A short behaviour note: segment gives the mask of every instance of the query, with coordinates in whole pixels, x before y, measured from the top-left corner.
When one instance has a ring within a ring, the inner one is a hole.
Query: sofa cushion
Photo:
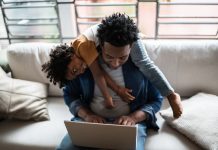
[[[43,83],[48,83],[49,85],[49,91],[48,95],[51,96],[62,96],[62,90],[57,86],[52,85],[54,84],[50,84],[49,79],[46,78],[46,74],[45,73],[41,71],[41,66],[50,59],[49,56],[50,50],[57,44],[51,43],[17,43],[15,44],[11,44],[8,48],[7,54],[8,60],[8,62],[11,68],[13,78],[26,80],[38,82]]]
[[[184,112],[182,116],[178,119],[174,119],[173,116],[172,111],[170,108],[166,110],[160,111],[161,115],[167,122],[169,124],[174,128],[189,138],[194,141],[205,149],[217,149],[218,147],[218,115],[218,96],[217,96],[210,94],[200,93],[182,102],[184,107]]]
[[[218,95],[218,80],[217,76],[218,72],[217,65],[218,67],[218,44],[217,40],[145,40],[145,46],[147,50],[150,57],[155,63],[163,72],[173,87],[181,96],[185,97],[189,97],[199,92],[209,93]]]
[[[72,116],[69,111],[67,107],[64,103],[64,101],[62,97],[50,97],[47,99],[48,103],[48,108],[50,119],[51,120],[39,122],[29,121],[13,120],[9,120],[1,121],[0,124],[0,149],[5,150],[54,150],[56,146],[60,143],[62,139],[67,132],[64,124],[64,120],[70,120]]]
[[[47,96],[47,87],[45,84],[34,82],[21,80],[17,79],[13,79],[6,76],[6,75],[0,67],[0,118],[13,118],[25,120],[29,120],[31,119],[37,121],[48,120],[49,116],[47,110],[46,98]]]

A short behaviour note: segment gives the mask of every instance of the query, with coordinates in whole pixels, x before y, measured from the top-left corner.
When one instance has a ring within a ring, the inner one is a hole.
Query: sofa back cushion
[[[160,68],[176,91],[182,95],[180,96],[185,96],[189,97],[199,92],[204,92],[218,95],[218,76],[217,78],[218,70],[218,42],[214,40],[144,40],[145,47],[149,55],[156,65]],[[51,49],[58,44],[50,43],[22,43],[18,44],[13,44],[9,46],[7,54],[8,54],[8,61],[10,66],[12,70],[12,74],[14,78],[27,80],[39,82],[44,83],[49,83],[49,81],[46,77],[46,74],[41,71],[41,65],[49,60],[49,54]],[[58,96],[63,95],[62,90],[50,83],[49,90],[49,95]]]
[[[218,95],[218,42],[215,40],[145,40],[144,43],[149,55],[156,65],[160,68],[176,91],[182,95],[180,96],[191,96],[199,92],[204,92]]]
[[[50,43],[17,43],[15,44],[11,44],[8,48],[7,54],[8,60],[9,65],[12,71],[12,74],[13,78],[26,80],[30,81],[34,81],[42,83],[48,83],[49,85],[49,90],[48,95],[51,96],[62,96],[62,90],[57,86],[52,85],[54,84],[50,84],[49,80],[46,78],[46,74],[45,73],[41,71],[41,65],[48,61],[49,59],[49,54],[51,49],[58,44]]]

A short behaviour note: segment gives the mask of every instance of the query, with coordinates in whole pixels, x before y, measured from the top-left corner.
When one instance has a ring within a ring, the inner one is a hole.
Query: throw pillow
[[[49,118],[47,107],[47,102],[45,98],[47,97],[47,86],[44,84],[36,82],[21,80],[17,79],[13,79],[6,76],[1,68],[0,69],[0,118],[11,119],[32,120],[39,121],[48,120]]]
[[[201,146],[205,149],[208,149],[213,150],[218,149],[218,96],[213,95],[204,93],[198,93],[198,94],[188,99],[183,101],[184,112],[180,118],[176,119],[173,118],[173,115],[171,109],[169,108],[160,112],[161,116],[165,119],[167,123],[180,132]]]

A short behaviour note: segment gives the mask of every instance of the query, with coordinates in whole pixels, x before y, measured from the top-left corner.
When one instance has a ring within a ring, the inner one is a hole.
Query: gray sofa
[[[62,95],[62,91],[55,86],[49,84],[45,74],[41,72],[41,64],[47,61],[49,57],[48,55],[51,48],[57,44],[49,43],[20,43],[10,45],[7,50],[7,56],[9,65],[12,71],[13,78],[38,82],[46,84],[48,87],[47,106],[50,120],[38,122],[36,121],[12,120],[6,120],[0,121],[0,149],[5,150],[41,150],[54,150],[66,133],[66,131],[63,120],[69,120],[72,116],[64,103]],[[151,58],[161,69],[177,92],[181,94],[182,97],[189,97],[200,91],[218,94],[218,80],[216,76],[218,73],[217,69],[218,63],[218,57],[214,63],[214,54],[218,55],[218,45],[217,41],[209,40],[198,41],[190,40],[156,40],[146,40],[144,42],[147,50]],[[151,130],[148,131],[148,136],[145,147],[146,150],[200,150],[201,148],[189,139],[172,128],[168,125],[166,123],[159,113],[157,113],[158,124],[160,128],[159,132],[155,132]],[[163,110],[169,106],[167,100],[165,100],[162,107]]]

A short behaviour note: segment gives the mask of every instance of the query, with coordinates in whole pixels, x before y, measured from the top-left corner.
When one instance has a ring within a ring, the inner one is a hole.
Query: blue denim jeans
[[[97,148],[93,148],[85,147],[77,146],[73,145],[73,143],[69,135],[67,133],[62,140],[60,144],[56,149],[57,150],[101,150]],[[145,125],[143,124],[137,124],[138,128],[137,129],[137,149],[135,150],[144,150],[144,146],[146,137],[147,135],[146,133],[147,129]]]

